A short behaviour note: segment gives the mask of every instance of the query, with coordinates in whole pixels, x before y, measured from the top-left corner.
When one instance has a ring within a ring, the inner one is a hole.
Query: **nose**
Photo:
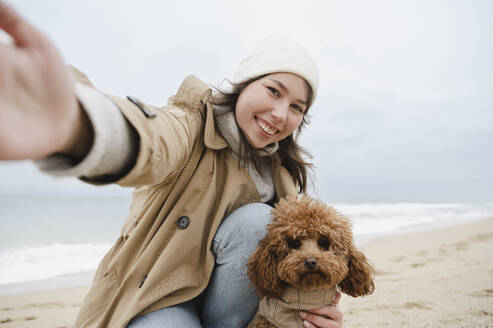
[[[282,103],[277,103],[273,108],[271,112],[272,117],[274,122],[277,123],[281,123],[285,121],[287,116],[288,111],[288,107],[286,104]]]
[[[310,269],[314,269],[315,268],[317,264],[317,260],[313,258],[306,258],[304,262],[306,268]]]

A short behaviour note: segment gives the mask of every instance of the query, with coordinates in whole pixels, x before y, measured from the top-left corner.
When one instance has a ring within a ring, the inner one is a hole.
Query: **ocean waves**
[[[369,204],[333,204],[333,206],[343,214],[350,218],[353,223],[353,229],[355,236],[368,235],[382,235],[427,229],[442,226],[457,224],[476,220],[488,217],[493,217],[493,203],[478,204],[470,203],[371,203]]]
[[[36,246],[27,246],[12,248],[0,249],[0,285],[39,280],[82,271],[94,270],[101,259],[111,245],[108,242],[103,244],[55,244]]]
[[[71,203],[65,200],[51,204],[53,215],[43,215],[38,218],[34,209],[24,212],[17,207],[7,212],[4,205],[3,210],[7,219],[0,222],[0,285],[16,284],[63,277],[96,270],[99,262],[117,237],[126,211],[126,205],[119,201],[114,203],[100,202],[97,211],[93,209],[87,210],[75,201]],[[327,202],[352,221],[356,242],[366,239],[390,234],[394,234],[468,222],[487,217],[493,217],[493,203],[482,204],[464,203],[371,203],[363,204],[333,203]],[[39,208],[46,205],[47,200],[37,202]],[[31,204],[36,202],[32,199]]]

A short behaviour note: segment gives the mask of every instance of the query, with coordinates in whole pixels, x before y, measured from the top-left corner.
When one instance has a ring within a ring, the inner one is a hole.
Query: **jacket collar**
[[[191,75],[186,77],[180,86],[177,93],[174,98],[174,103],[178,106],[183,106],[193,110],[199,110],[203,118],[205,114],[205,119],[204,142],[207,147],[215,150],[219,150],[227,147],[228,145],[225,139],[220,134],[215,127],[213,111],[213,106],[207,101],[211,98],[212,91],[210,87],[195,76]]]
[[[215,150],[219,150],[227,147],[229,145],[224,138],[220,134],[216,127],[214,120],[213,107],[208,101],[205,105],[206,107],[206,122],[205,127],[204,142],[207,147]]]

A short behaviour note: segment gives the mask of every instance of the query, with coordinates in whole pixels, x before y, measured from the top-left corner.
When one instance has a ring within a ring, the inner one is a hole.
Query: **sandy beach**
[[[375,241],[364,247],[365,254],[371,259],[376,268],[376,290],[373,295],[359,299],[343,298],[341,304],[344,310],[346,327],[412,327],[416,328],[435,327],[470,327],[480,328],[493,327],[493,218],[476,222],[414,233],[383,238]]]
[[[341,304],[345,314],[344,327],[493,327],[493,218],[475,222],[413,233],[383,237],[366,244],[363,249],[377,269],[375,294],[367,297],[354,299],[344,295]],[[20,294],[0,296],[0,328],[17,327],[52,328],[71,327],[85,293],[89,287],[78,287]]]

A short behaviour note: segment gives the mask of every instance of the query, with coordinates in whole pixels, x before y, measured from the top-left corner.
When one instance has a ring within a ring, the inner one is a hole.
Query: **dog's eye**
[[[327,250],[328,249],[330,244],[328,240],[324,238],[320,238],[318,241],[319,248],[320,246],[322,249]]]
[[[295,240],[288,241],[288,246],[292,249],[296,249],[300,248],[301,244],[300,241],[295,239]]]

